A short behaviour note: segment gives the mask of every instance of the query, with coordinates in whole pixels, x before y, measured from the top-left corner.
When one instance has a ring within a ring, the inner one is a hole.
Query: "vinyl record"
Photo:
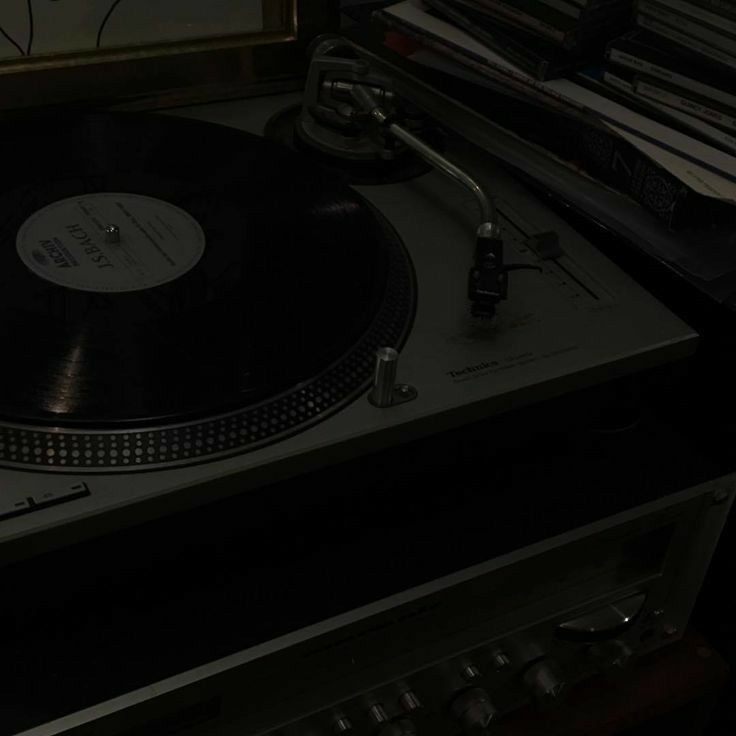
[[[367,354],[380,344],[399,344],[413,313],[413,279],[407,255],[393,230],[369,204],[335,177],[284,148],[231,128],[162,115],[97,114],[7,123],[0,132],[0,151],[4,173],[0,202],[0,332],[5,355],[0,364],[0,416],[5,424],[96,430],[188,422],[252,406],[318,379],[359,348]],[[370,376],[370,361],[361,356],[361,368],[336,396],[335,404],[350,397]],[[13,439],[0,435],[4,448]]]

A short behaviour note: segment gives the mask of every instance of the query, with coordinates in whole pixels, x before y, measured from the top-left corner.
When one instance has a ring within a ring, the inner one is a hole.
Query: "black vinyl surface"
[[[67,426],[118,426],[126,422],[171,421],[236,408],[273,395],[319,373],[341,356],[366,332],[384,297],[389,269],[388,249],[398,247],[375,213],[337,178],[283,148],[231,128],[176,118],[150,115],[98,114],[4,123],[0,131],[3,185],[0,189],[0,342],[13,348],[0,363],[0,416],[10,421]],[[96,192],[134,193],[162,199],[184,210],[200,224],[207,238],[203,257],[191,271],[167,284],[137,291],[98,293],[59,286],[32,273],[16,253],[16,233],[30,215],[54,201]]]

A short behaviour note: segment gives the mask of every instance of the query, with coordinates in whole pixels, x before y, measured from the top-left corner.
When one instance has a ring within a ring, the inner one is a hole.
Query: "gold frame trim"
[[[153,108],[283,90],[296,87],[306,71],[306,47],[315,36],[338,27],[338,0],[262,0],[264,31],[225,37],[194,39],[123,48],[98,49],[0,60],[0,111],[75,105],[100,107]]]

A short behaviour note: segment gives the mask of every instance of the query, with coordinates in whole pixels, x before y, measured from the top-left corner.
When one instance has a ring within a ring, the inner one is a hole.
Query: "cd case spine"
[[[490,21],[495,20],[512,24],[560,45],[571,50],[577,42],[577,33],[575,26],[574,19],[561,13],[548,9],[550,13],[534,13],[524,4],[517,2],[504,2],[504,0],[473,0],[472,5],[477,12],[483,14]]]
[[[606,57],[611,63],[659,79],[681,89],[690,91],[717,102],[730,108],[736,108],[736,92],[733,88],[733,79],[729,80],[727,75],[718,75],[677,55],[675,51],[664,49],[661,44],[657,47],[654,37],[649,38],[642,32],[637,30],[616,39],[607,46]]]
[[[530,42],[523,43],[502,30],[481,22],[474,13],[444,0],[426,0],[426,4],[434,14],[453,23],[483,44],[537,79],[544,81],[562,73],[570,68],[570,62],[566,59],[561,59],[553,53],[536,50]]]
[[[501,127],[577,172],[583,172],[637,202],[673,230],[736,226],[736,207],[724,201],[699,194],[642,153],[622,137],[600,125],[587,124],[582,116],[567,115],[551,109],[539,100],[535,101],[501,89],[497,73],[489,69],[485,72],[494,88],[484,87],[438,70],[431,70],[432,83],[445,93],[488,117],[490,123]],[[457,63],[463,63],[458,51],[402,22],[395,16],[377,10],[373,17],[384,26]],[[475,63],[468,67],[476,74],[484,76],[483,65]]]
[[[736,57],[706,41],[696,38],[689,34],[642,13],[637,13],[636,22],[638,26],[656,35],[664,38],[680,47],[685,51],[693,53],[699,57],[706,59],[711,63],[727,69],[732,73],[736,70]]]
[[[699,21],[681,12],[674,11],[649,0],[639,0],[637,7],[640,13],[670,27],[679,29],[680,32],[690,35],[693,39],[702,43],[710,44],[728,54],[736,55],[736,39],[721,28],[715,28]]]

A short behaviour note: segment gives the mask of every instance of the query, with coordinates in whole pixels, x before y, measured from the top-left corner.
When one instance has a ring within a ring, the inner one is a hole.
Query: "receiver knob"
[[[590,652],[598,663],[601,669],[614,670],[620,670],[624,669],[633,655],[632,649],[622,640],[615,640],[607,642],[601,642],[592,646]]]
[[[492,660],[493,666],[496,671],[500,671],[506,669],[511,666],[511,661],[508,655],[503,651],[499,650],[494,652],[492,656]]]
[[[466,681],[469,682],[476,680],[482,676],[480,669],[476,665],[470,664],[464,667],[461,674]]]
[[[451,706],[452,712],[462,725],[465,731],[472,734],[484,732],[497,715],[497,711],[491,702],[487,692],[481,688],[473,688],[463,692],[454,699]]]
[[[353,729],[352,722],[346,716],[342,716],[335,721],[333,726],[333,730],[336,736],[346,736]]]
[[[380,726],[380,725],[389,721],[389,717],[386,711],[381,703],[376,703],[370,707],[369,712],[369,716],[375,725]]]
[[[566,683],[564,677],[556,664],[551,659],[544,659],[530,666],[523,676],[523,680],[536,699],[543,703],[548,704],[558,701],[566,690]]]
[[[415,693],[411,690],[404,691],[399,698],[399,702],[402,707],[407,713],[411,713],[421,708],[421,702]]]

